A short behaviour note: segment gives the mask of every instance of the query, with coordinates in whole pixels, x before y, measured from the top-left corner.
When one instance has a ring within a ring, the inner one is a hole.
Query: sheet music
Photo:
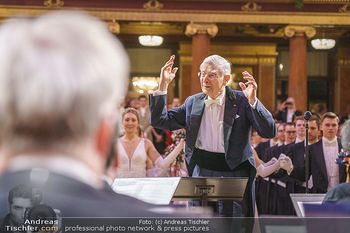
[[[171,177],[155,178],[116,178],[112,186],[113,190],[118,193],[131,196],[133,197],[149,203],[156,204],[168,205],[169,204],[176,189],[180,181],[181,177]]]

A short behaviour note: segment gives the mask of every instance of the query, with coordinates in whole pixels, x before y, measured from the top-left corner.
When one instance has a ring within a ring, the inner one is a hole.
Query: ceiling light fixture
[[[141,35],[143,36],[139,36],[139,43],[144,46],[160,46],[163,42],[163,37],[154,35]]]
[[[336,42],[335,40],[331,39],[313,39],[311,42],[312,47],[319,50],[324,50],[331,49],[335,46]]]
[[[326,50],[331,49],[335,46],[336,42],[334,39],[329,39],[325,38],[325,30],[323,27],[322,32],[322,37],[318,39],[315,39],[311,40],[311,43],[312,47],[318,50]]]

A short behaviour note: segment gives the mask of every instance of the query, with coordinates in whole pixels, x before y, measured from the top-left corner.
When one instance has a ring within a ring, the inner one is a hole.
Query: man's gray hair
[[[47,14],[34,19],[22,18],[16,18],[2,24],[0,29],[0,127],[2,144],[15,151],[40,147],[48,147],[59,143],[63,144],[86,139],[97,129],[103,116],[117,106],[117,101],[124,95],[126,87],[126,80],[129,70],[129,61],[125,51],[120,43],[103,22],[83,12],[74,12],[60,11]]]
[[[229,61],[228,61],[224,58],[218,55],[212,55],[206,58],[205,58],[200,67],[201,70],[204,64],[208,64],[210,65],[218,68],[222,76],[230,75],[231,73],[231,66]]]
[[[342,128],[341,131],[341,136],[342,146],[347,153],[350,153],[350,149],[349,145],[350,141],[350,119],[348,120],[344,123]]]

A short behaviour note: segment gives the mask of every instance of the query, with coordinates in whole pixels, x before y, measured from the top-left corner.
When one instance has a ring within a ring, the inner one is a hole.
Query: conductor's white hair
[[[125,84],[129,69],[129,63],[128,58],[120,42],[108,30],[107,26],[101,21],[83,12],[68,12],[60,11],[41,16],[35,19],[17,18],[2,24],[0,28],[0,127],[2,143],[14,150],[26,149],[39,146],[50,146],[57,143],[63,143],[85,139],[90,136],[97,128],[103,115],[117,105],[117,101],[125,92]]]
[[[349,145],[350,141],[350,119],[348,120],[344,123],[342,128],[341,131],[341,136],[342,146],[344,150],[348,153],[350,153],[350,149]]]
[[[224,58],[218,55],[212,55],[206,58],[205,58],[200,67],[201,70],[205,64],[209,64],[210,65],[218,68],[221,74],[222,75],[226,76],[231,74],[231,66],[229,61],[228,61]]]

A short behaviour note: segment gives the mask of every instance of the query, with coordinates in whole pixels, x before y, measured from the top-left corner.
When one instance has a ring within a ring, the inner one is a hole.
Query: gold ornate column
[[[290,25],[286,26],[284,32],[287,37],[289,37],[290,46],[289,51],[290,51],[289,72],[289,91],[288,95],[295,98],[296,106],[298,110],[305,111],[308,109],[307,102],[308,93],[307,92],[307,40],[315,36],[316,32],[315,28],[311,26]]]
[[[197,24],[191,23],[186,26],[185,34],[188,36],[192,36],[192,60],[191,79],[191,83],[190,94],[194,94],[200,92],[201,92],[200,83],[197,75],[199,70],[199,66],[206,57],[210,55],[210,38],[215,37],[218,31],[218,27],[214,24]]]

